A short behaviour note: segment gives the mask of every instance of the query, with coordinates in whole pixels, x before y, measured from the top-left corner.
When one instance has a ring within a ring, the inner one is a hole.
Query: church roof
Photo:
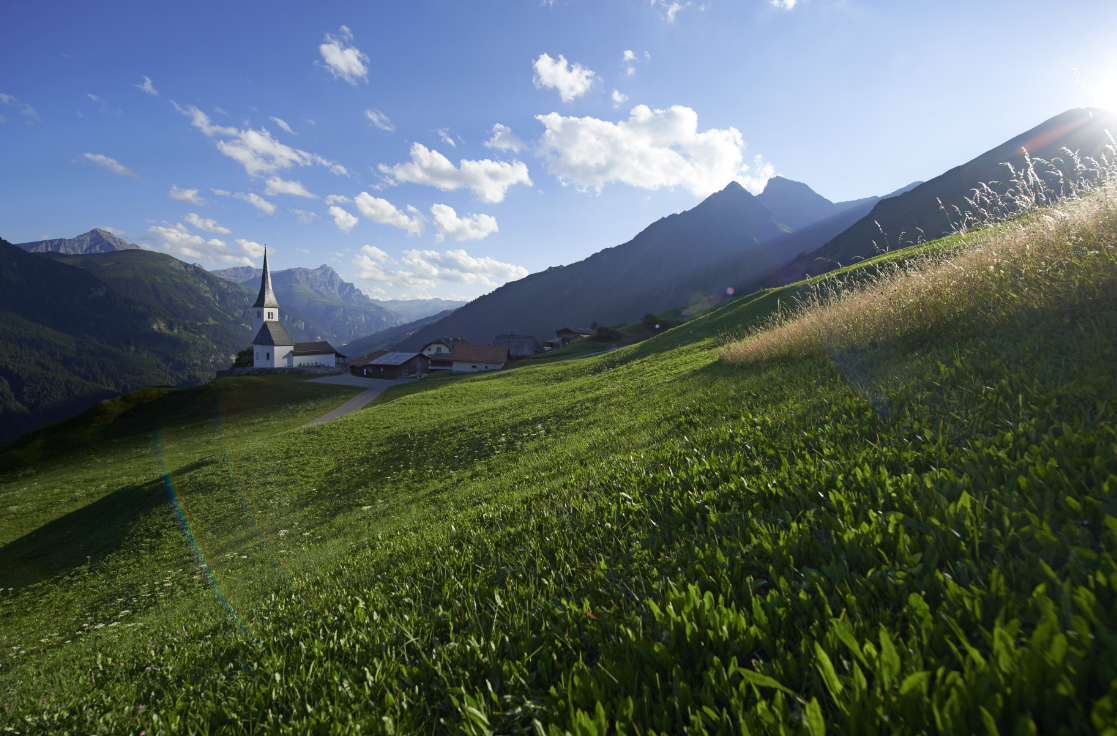
[[[303,355],[334,354],[343,357],[328,341],[318,341],[316,342],[311,342],[295,343],[293,349],[293,355]]]
[[[253,345],[270,346],[294,346],[295,344],[288,334],[278,321],[265,321],[252,342]]]
[[[279,305],[273,291],[270,273],[267,260],[267,255],[265,251],[261,281],[260,291],[257,299],[252,308],[278,308]]]

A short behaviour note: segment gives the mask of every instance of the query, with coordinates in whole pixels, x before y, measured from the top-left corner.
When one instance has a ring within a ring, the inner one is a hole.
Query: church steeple
[[[265,250],[260,291],[257,299],[253,306],[254,309],[269,308],[273,308],[278,309],[279,306],[273,291],[272,286],[270,272],[268,265],[266,249]]]

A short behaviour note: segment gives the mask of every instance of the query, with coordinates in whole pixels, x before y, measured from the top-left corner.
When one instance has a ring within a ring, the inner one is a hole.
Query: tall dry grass
[[[1080,160],[1072,153],[1057,164],[1030,158],[1022,172],[1013,171],[1007,192],[997,193],[987,185],[975,190],[966,213],[956,209],[955,236],[948,245],[846,271],[813,283],[793,305],[782,307],[742,339],[723,348],[720,357],[727,363],[746,364],[853,350],[909,339],[942,339],[989,329],[1027,310],[1070,310],[1116,298],[1117,288],[1117,158],[1112,144],[1100,161]]]

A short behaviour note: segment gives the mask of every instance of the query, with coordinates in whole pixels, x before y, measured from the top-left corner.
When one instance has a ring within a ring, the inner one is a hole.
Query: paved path
[[[310,422],[306,426],[310,426],[331,421],[341,416],[361,409],[385,390],[392,386],[408,382],[413,379],[390,380],[365,378],[347,374],[313,379],[309,379],[310,382],[367,387],[364,391],[330,412]]]

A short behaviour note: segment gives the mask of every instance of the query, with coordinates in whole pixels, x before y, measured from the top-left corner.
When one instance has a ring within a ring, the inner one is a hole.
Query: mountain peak
[[[94,228],[88,232],[71,239],[53,239],[17,244],[21,248],[30,252],[53,252],[70,255],[105,253],[123,250],[141,250],[140,246],[129,243],[118,237],[111,232],[101,228]]]

